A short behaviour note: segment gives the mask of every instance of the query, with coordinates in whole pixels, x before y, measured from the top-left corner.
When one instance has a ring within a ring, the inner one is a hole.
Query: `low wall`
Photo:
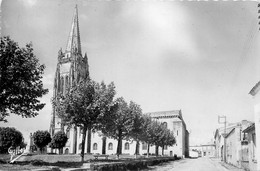
[[[154,158],[138,160],[134,160],[121,162],[105,163],[95,163],[97,164],[92,163],[90,166],[90,170],[95,171],[122,171],[133,170],[146,169],[147,167],[148,166],[157,165],[161,163],[170,161],[174,161],[174,158],[172,157],[163,157],[161,158]]]

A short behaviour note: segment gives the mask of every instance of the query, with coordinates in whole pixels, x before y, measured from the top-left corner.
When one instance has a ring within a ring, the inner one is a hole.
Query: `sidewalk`
[[[226,163],[222,161],[220,160],[222,159],[216,158],[210,158],[210,159],[215,165],[215,166],[217,165],[221,165],[222,166],[224,170],[222,171],[230,171],[228,170],[235,171],[245,171],[245,170],[232,165]]]

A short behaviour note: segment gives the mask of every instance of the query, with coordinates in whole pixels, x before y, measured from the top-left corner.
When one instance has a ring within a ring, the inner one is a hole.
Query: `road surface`
[[[149,167],[150,168],[145,171],[226,171],[230,170],[221,165],[219,161],[217,160],[212,159],[204,157],[205,158],[189,159],[183,159],[178,161],[174,161],[162,164],[162,165],[153,166]],[[235,170],[231,169],[233,170],[231,171],[237,171]]]

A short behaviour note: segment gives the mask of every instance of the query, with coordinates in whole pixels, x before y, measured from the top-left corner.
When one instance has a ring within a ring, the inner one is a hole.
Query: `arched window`
[[[93,150],[97,150],[98,146],[97,143],[94,143],[93,146]]]
[[[163,122],[163,125],[166,129],[167,127],[167,122]]]
[[[147,145],[144,141],[142,144],[142,150],[147,150]]]
[[[113,150],[113,144],[110,142],[108,145],[108,150]]]
[[[65,154],[69,154],[69,149],[67,147],[65,150]]]
[[[125,150],[129,150],[129,143],[127,141],[125,144]]]
[[[79,150],[83,149],[82,148],[82,143],[80,143],[79,146]]]

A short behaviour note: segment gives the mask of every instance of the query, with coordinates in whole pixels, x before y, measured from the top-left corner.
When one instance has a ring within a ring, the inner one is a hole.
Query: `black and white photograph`
[[[17,170],[60,171],[86,171],[125,171],[129,170],[158,171],[260,171],[260,3],[256,1],[221,0],[217,1],[186,0],[85,0],[0,0],[0,28],[1,38],[0,51],[0,170],[7,171]]]

